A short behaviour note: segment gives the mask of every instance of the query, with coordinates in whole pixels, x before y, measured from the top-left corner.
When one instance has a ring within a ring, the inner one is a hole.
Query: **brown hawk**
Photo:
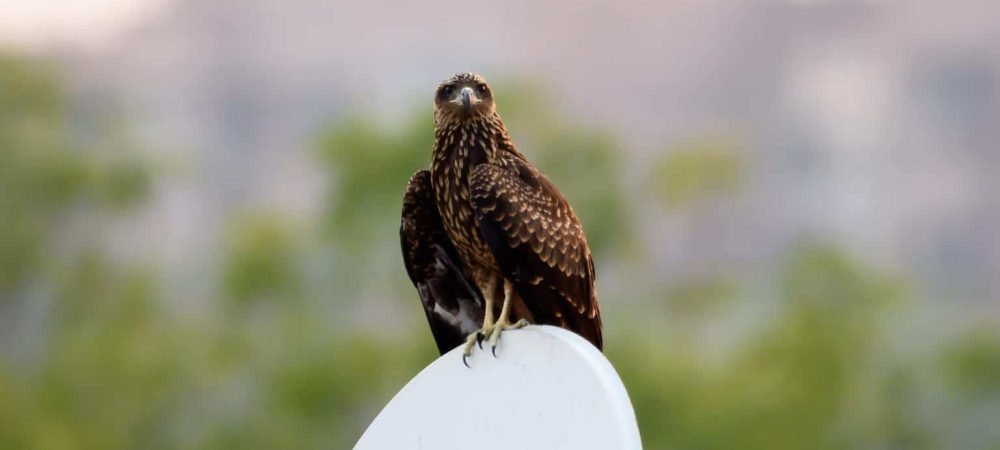
[[[436,343],[442,354],[464,342],[463,362],[471,353],[473,344],[487,338],[495,351],[502,330],[521,327],[528,323],[556,325],[571,330],[602,349],[602,330],[592,257],[579,219],[558,189],[517,150],[495,108],[493,93],[482,77],[463,72],[439,84],[435,98],[435,141],[430,169],[420,170],[410,180],[404,196],[400,236],[405,267],[419,294]]]

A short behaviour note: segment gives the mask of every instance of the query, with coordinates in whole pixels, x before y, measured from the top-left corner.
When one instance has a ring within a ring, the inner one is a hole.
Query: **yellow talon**
[[[521,319],[512,324],[506,317],[501,316],[501,320],[497,322],[497,323],[489,336],[489,341],[491,345],[491,351],[494,357],[496,357],[496,348],[502,331],[512,329],[517,329],[525,327],[528,323],[526,319]]]
[[[463,349],[463,364],[471,368],[466,360],[471,355],[473,347],[477,342],[482,350],[482,342],[484,338],[488,339],[491,346],[491,352],[496,358],[496,350],[501,334],[504,330],[524,328],[529,322],[523,318],[512,324],[509,319],[509,312],[511,300],[513,293],[513,285],[505,281],[504,289],[505,295],[500,314],[498,319],[494,322],[492,316],[492,302],[490,297],[486,295],[486,313],[483,326],[480,330],[468,336]]]

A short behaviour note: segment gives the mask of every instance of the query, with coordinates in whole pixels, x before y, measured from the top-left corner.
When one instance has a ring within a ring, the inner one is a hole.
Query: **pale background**
[[[387,398],[435,356],[429,332],[398,255],[398,208],[405,180],[430,159],[432,89],[457,71],[478,71],[495,85],[500,110],[522,150],[561,186],[581,216],[595,251],[609,358],[623,374],[648,448],[996,448],[1000,441],[1000,195],[995,184],[1000,172],[1000,4],[986,1],[721,1],[390,2],[185,0],[30,2],[0,1],[0,403],[0,448],[341,448],[355,440]]]

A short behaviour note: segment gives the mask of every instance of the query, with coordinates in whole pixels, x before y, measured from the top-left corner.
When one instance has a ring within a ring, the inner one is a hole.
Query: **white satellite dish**
[[[469,360],[470,369],[464,366],[460,347],[445,354],[423,370],[402,389],[379,414],[355,446],[355,450],[415,449],[451,450],[456,449],[496,450],[525,449],[578,449],[623,450],[642,449],[633,409],[621,380],[607,359],[587,341],[572,332],[552,326],[530,326],[523,329],[504,331],[494,359],[484,341],[484,350],[475,349]]]

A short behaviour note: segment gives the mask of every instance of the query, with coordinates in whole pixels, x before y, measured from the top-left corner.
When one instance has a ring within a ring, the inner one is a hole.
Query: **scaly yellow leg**
[[[521,319],[515,323],[511,323],[509,319],[509,314],[510,306],[514,293],[513,286],[511,282],[504,280],[504,300],[502,306],[500,315],[489,334],[489,341],[491,345],[491,350],[494,357],[496,357],[496,348],[502,331],[510,329],[518,329],[528,325],[527,319]]]
[[[490,282],[489,288],[483,293],[485,302],[483,325],[481,329],[469,335],[463,349],[463,356],[462,360],[464,365],[468,368],[467,358],[471,355],[473,346],[477,343],[481,345],[481,341],[493,331],[495,322],[493,316],[494,301],[493,297],[495,290],[496,279]]]

